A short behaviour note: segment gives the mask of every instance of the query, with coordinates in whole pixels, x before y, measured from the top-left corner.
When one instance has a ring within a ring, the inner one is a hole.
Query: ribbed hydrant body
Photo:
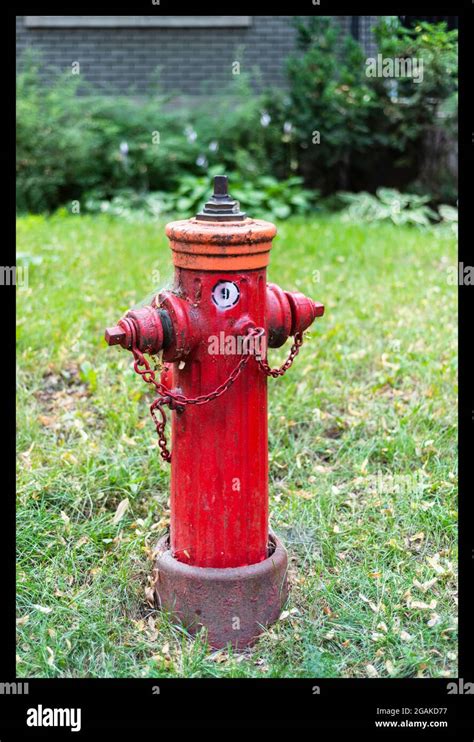
[[[286,292],[265,279],[275,227],[272,223],[247,218],[227,193],[227,179],[218,176],[213,197],[195,218],[166,225],[175,267],[173,290],[160,292],[149,307],[128,313],[115,328],[105,331],[108,344],[119,344],[134,351],[136,369],[160,394],[151,408],[159,435],[161,455],[171,462],[171,511],[170,534],[158,544],[155,580],[158,604],[171,611],[194,632],[202,625],[207,629],[210,644],[216,647],[231,643],[238,648],[254,640],[264,626],[276,619],[286,598],[286,552],[274,534],[269,533],[268,498],[267,377],[283,375],[298,352],[304,330],[323,312],[323,306],[297,292]],[[280,347],[291,336],[296,337],[287,366],[272,370],[266,361],[266,347]],[[162,350],[165,366],[158,383],[143,353],[155,354]],[[170,457],[164,433],[164,406],[172,408],[172,433]]]
[[[173,413],[171,476],[171,520],[170,535],[172,552],[179,561],[203,567],[238,567],[262,561],[267,556],[268,520],[267,379],[255,363],[249,363],[229,389],[214,402]],[[240,359],[236,352],[243,319],[250,321],[257,327],[265,325],[265,269],[258,269],[245,274],[228,271],[200,271],[177,268],[175,286],[191,301],[190,312],[195,314],[199,327],[199,338],[188,361],[173,366],[173,386],[187,397],[206,395],[226,381]],[[219,281],[237,288],[239,298],[235,305],[224,310],[212,300],[213,292],[219,291]]]

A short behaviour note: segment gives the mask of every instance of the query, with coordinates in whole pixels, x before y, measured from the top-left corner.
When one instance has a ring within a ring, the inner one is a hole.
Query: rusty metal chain
[[[299,352],[300,348],[303,343],[303,337],[302,333],[296,333],[294,337],[294,341],[287,359],[280,367],[271,369],[266,359],[256,359],[257,362],[262,371],[268,376],[275,378],[283,376],[292,365]]]
[[[134,369],[146,382],[154,386],[158,394],[157,398],[150,404],[150,413],[154,422],[157,434],[161,457],[167,462],[171,462],[171,453],[168,448],[165,433],[167,418],[163,407],[168,406],[170,410],[183,411],[186,405],[201,405],[216,399],[225,393],[234,383],[249,361],[251,354],[244,355],[226,380],[211,392],[194,398],[173,392],[156,379],[156,374],[143,354],[137,347],[135,329],[131,324],[132,339],[131,348],[134,358]],[[254,356],[257,363],[262,371],[267,375],[275,378],[284,374],[292,364],[303,342],[302,333],[297,333],[288,358],[282,366],[276,369],[271,369],[267,362]],[[265,335],[264,328],[249,328],[247,338],[257,338]]]
[[[165,434],[165,430],[167,419],[165,412],[163,408],[168,402],[167,398],[159,396],[154,401],[150,407],[150,412],[153,419],[158,437],[158,445],[160,449],[160,455],[165,461],[170,462],[171,460],[171,453],[167,447],[167,442]],[[157,409],[161,417],[160,421],[156,416],[156,411]]]

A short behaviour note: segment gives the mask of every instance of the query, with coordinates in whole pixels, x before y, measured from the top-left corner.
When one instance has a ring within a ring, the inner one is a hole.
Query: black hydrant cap
[[[202,211],[196,215],[196,219],[200,220],[223,221],[245,220],[246,214],[240,211],[240,207],[239,202],[232,198],[228,193],[228,178],[224,175],[219,175],[214,177],[214,192],[212,196],[206,203]]]

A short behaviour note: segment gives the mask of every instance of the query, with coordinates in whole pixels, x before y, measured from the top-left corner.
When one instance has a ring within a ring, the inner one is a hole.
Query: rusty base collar
[[[274,534],[269,533],[269,556],[262,562],[252,565],[234,568],[217,568],[197,567],[180,562],[172,556],[169,546],[169,536],[162,538],[157,545],[155,568],[155,593],[159,607],[169,612],[194,635],[203,625],[207,630],[207,638],[211,647],[218,649],[230,644],[236,649],[242,648],[254,642],[265,627],[276,621],[287,598],[287,551]]]

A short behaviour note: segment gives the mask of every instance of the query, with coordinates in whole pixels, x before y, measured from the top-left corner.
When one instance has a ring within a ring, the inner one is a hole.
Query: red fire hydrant
[[[282,544],[268,528],[267,376],[280,377],[291,365],[303,341],[303,332],[325,308],[298,292],[288,292],[266,281],[266,269],[276,227],[267,221],[248,218],[228,194],[226,176],[215,177],[214,194],[197,217],[166,225],[175,267],[174,289],[160,292],[147,307],[128,312],[115,327],[105,330],[107,344],[118,344],[133,352],[135,370],[158,391],[150,409],[157,429],[161,456],[171,463],[171,507],[170,533],[157,544],[155,588],[158,604],[175,615],[192,632],[206,626],[210,645],[243,647],[253,641],[265,626],[277,619],[287,596],[287,554]],[[266,360],[266,347],[281,347],[291,335],[294,339],[288,359],[280,368],[271,369]],[[144,354],[155,355],[161,351],[164,364],[159,380]],[[172,411],[172,457],[165,437],[166,408]]]

